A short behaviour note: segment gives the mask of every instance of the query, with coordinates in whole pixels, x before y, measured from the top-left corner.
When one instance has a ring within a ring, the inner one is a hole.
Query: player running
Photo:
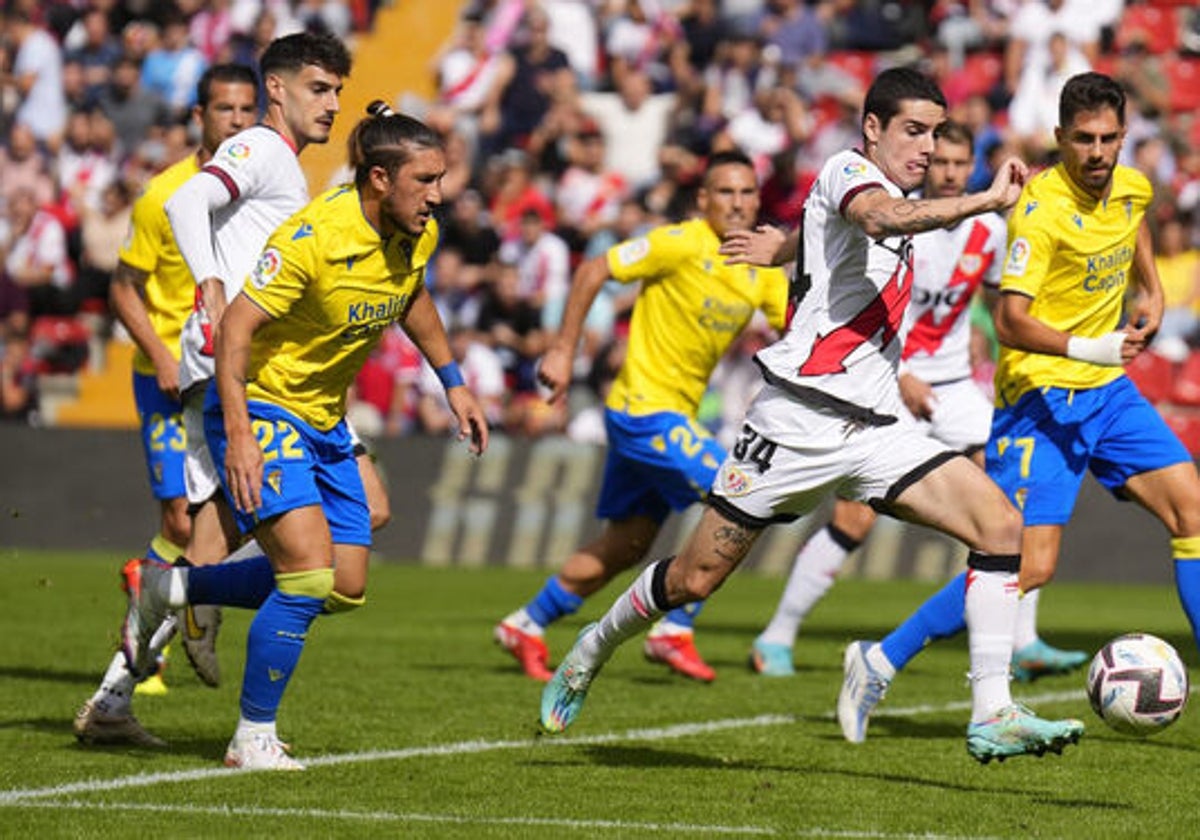
[[[996,213],[978,215],[952,228],[931,230],[914,236],[914,283],[899,382],[906,409],[935,438],[984,465],[983,451],[991,429],[992,406],[971,376],[969,303],[981,288],[991,300],[998,292],[1006,235],[1005,221]],[[752,645],[751,665],[760,674],[785,677],[794,673],[792,649],[802,620],[831,587],[845,557],[864,541],[876,517],[870,506],[837,499],[832,522],[806,542],[795,563],[773,618]],[[964,588],[962,578],[944,599],[932,600],[881,644],[879,652],[860,649],[848,653],[847,683],[861,687],[864,693],[876,688],[863,675],[858,659],[882,657],[876,670],[889,676],[916,655],[927,641],[964,630],[962,603]],[[1077,668],[1088,659],[1086,652],[1057,650],[1038,638],[1036,628],[1036,593],[1028,593],[1019,603],[1012,666],[1015,678],[1024,681]],[[935,148],[922,192],[928,198],[963,196],[974,161],[971,129],[952,120],[938,127]],[[846,738],[857,743],[865,737],[865,718],[843,705],[841,720]]]
[[[1009,221],[1007,252],[995,320],[1001,351],[996,377],[996,408],[986,455],[986,470],[1024,513],[1020,591],[1030,593],[1051,580],[1056,567],[1063,527],[1068,522],[1086,470],[1118,499],[1133,499],[1160,519],[1170,532],[1178,595],[1199,642],[1200,634],[1200,480],[1193,460],[1159,414],[1124,374],[1121,368],[1146,348],[1162,318],[1163,299],[1144,213],[1152,198],[1152,187],[1140,172],[1116,163],[1125,135],[1125,94],[1120,85],[1103,74],[1085,73],[1070,78],[1060,94],[1057,139],[1062,162],[1035,177],[1025,188]],[[846,675],[838,709],[866,720],[890,680],[887,661],[868,655],[874,648],[858,642],[847,650]],[[954,580],[929,600],[953,601]],[[1137,293],[1122,329],[1124,302],[1133,284]]]
[[[597,540],[577,550],[531,601],[502,620],[494,630],[494,639],[517,659],[528,676],[544,681],[551,677],[543,631],[551,623],[578,610],[585,599],[606,585],[614,576],[644,560],[670,510],[682,510],[704,497],[725,454],[718,442],[695,420],[703,393],[720,358],[760,308],[774,329],[782,328],[786,314],[787,282],[782,270],[728,265],[718,251],[722,238],[756,223],[760,194],[751,161],[740,152],[722,152],[710,157],[698,196],[701,218],[656,228],[644,236],[620,243],[580,266],[571,287],[560,332],[540,364],[539,379],[552,390],[550,401],[562,399],[569,385],[575,351],[589,307],[610,275],[621,282],[643,282],[632,317],[627,355],[606,401],[607,460],[596,514],[607,522]],[[716,675],[694,648],[692,627],[698,605],[680,606],[645,640],[645,655],[693,678],[709,682]]]
[[[622,641],[648,625],[662,611],[711,595],[744,558],[762,531],[773,522],[792,520],[813,510],[829,493],[870,503],[878,510],[943,531],[967,543],[970,578],[965,600],[970,636],[973,706],[966,739],[969,753],[980,761],[1060,750],[1082,736],[1082,722],[1043,720],[1010,698],[1008,673],[1017,600],[1021,521],[1019,513],[976,465],[932,438],[905,414],[897,378],[902,320],[912,292],[912,235],[1014,204],[1027,170],[1018,160],[1004,161],[987,192],[955,198],[908,199],[904,193],[921,185],[934,150],[934,131],[945,119],[945,98],[932,80],[909,68],[881,72],[865,96],[862,150],[837,153],[826,162],[808,199],[799,230],[788,238],[770,227],[731,235],[721,250],[737,261],[780,264],[796,259],[802,294],[786,335],[756,356],[766,381],[747,414],[741,437],[721,467],[702,518],[679,555],[650,565],[597,623],[587,626],[542,693],[541,723],[546,732],[562,732],[578,717],[594,677]]]
[[[146,556],[161,563],[170,563],[183,554],[191,531],[184,478],[185,436],[179,385],[180,334],[195,299],[195,284],[175,243],[163,205],[179,186],[206,164],[222,142],[255,122],[257,111],[257,81],[251,67],[225,64],[208,68],[199,81],[192,119],[200,124],[201,143],[196,152],[152,178],[133,207],[130,233],[122,249],[110,291],[111,307],[138,347],[133,362],[133,386],[152,491],[161,504],[160,528]],[[128,742],[144,746],[162,746],[164,742],[144,729],[131,712],[131,695],[138,682],[122,651],[116,652],[97,690],[77,713],[73,728],[78,739],[90,743]],[[201,621],[208,626],[216,619],[201,614]]]

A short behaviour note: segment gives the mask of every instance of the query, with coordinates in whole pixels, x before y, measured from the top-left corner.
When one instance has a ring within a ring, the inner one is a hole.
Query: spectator
[[[10,336],[0,343],[0,421],[30,422],[35,415],[37,404],[37,376],[36,361],[32,355],[28,336],[24,334]]]
[[[0,74],[0,87],[15,90],[19,101],[15,114],[15,123],[27,126],[32,132],[37,141],[51,151],[57,150],[67,119],[67,110],[62,81],[63,59],[61,49],[53,35],[33,20],[28,12],[21,8],[6,8],[0,12],[0,23],[4,23],[0,35],[9,42],[13,49],[11,73]]]
[[[297,0],[294,4],[294,15],[301,28],[311,31],[320,31],[329,32],[343,41],[350,35],[353,27],[353,20],[348,3],[343,0]]]
[[[129,230],[133,198],[127,184],[115,179],[102,190],[102,199],[97,209],[83,204],[81,214],[82,255],[80,260],[77,284],[77,297],[81,311],[106,313],[109,287],[118,259],[118,253]],[[94,335],[99,333],[100,329],[93,329]]]
[[[534,181],[534,163],[528,154],[516,149],[510,149],[490,163],[492,185],[490,211],[492,223],[500,235],[502,243],[518,240],[520,233],[520,220],[525,211],[532,209],[541,214],[548,227],[553,227],[556,222],[553,205],[545,194]]]
[[[756,92],[753,106],[732,119],[713,142],[714,151],[736,148],[746,153],[754,163],[760,182],[770,176],[772,158],[786,150],[795,148],[808,140],[814,129],[813,121],[803,102],[793,90],[782,86]]]
[[[577,86],[585,91],[595,89],[600,82],[600,56],[601,52],[596,15],[592,12],[592,0],[542,0],[541,4],[550,22],[549,39],[551,44],[564,52],[575,75]]]
[[[516,264],[518,279],[517,294],[541,313],[541,326],[555,330],[561,320],[562,310],[571,279],[570,251],[565,241],[549,229],[542,215],[535,209],[527,209],[521,215],[519,239],[501,246],[500,262]]]
[[[593,92],[582,94],[579,101],[582,109],[596,121],[605,137],[606,151],[605,169],[621,176],[635,191],[649,186],[658,179],[660,172],[658,154],[667,137],[670,119],[675,106],[675,96],[669,93],[653,94],[649,78],[644,73],[632,71],[623,75],[616,93]]]
[[[500,359],[508,391],[520,393],[537,393],[535,374],[536,361],[545,348],[546,334],[542,327],[540,309],[520,294],[521,280],[517,266],[509,263],[500,263],[496,269],[493,280],[484,290],[475,330],[475,339],[494,351]]]
[[[1189,218],[1172,212],[1161,220],[1156,230],[1155,263],[1163,290],[1164,300],[1164,311],[1161,325],[1152,345],[1153,350],[1177,362],[1183,361],[1197,338],[1197,316],[1200,311],[1200,251],[1188,243]]]
[[[778,81],[776,73],[761,62],[761,43],[752,33],[736,31],[717,45],[716,61],[707,67],[703,75],[704,94],[701,109],[701,119],[710,132],[718,130],[724,123],[753,106],[754,96],[758,91],[773,88]]]
[[[671,66],[679,94],[689,99],[701,94],[704,73],[715,60],[725,26],[720,18],[717,0],[693,0],[680,15],[680,24],[682,35],[673,52]]]
[[[0,147],[0,211],[9,206],[16,192],[26,190],[33,195],[36,206],[46,205],[53,201],[55,194],[55,185],[44,154],[38,149],[33,131],[27,125],[17,124],[12,127],[6,147]]]
[[[68,196],[75,211],[80,214],[84,207],[99,211],[103,192],[117,179],[118,169],[113,147],[114,138],[111,125],[102,114],[76,111],[69,116],[63,144],[57,156],[57,190]]]
[[[1039,77],[1047,74],[1052,62],[1050,42],[1055,33],[1061,33],[1067,42],[1068,61],[1071,66],[1079,66],[1080,58],[1091,64],[1099,54],[1099,22],[1089,14],[1088,0],[1025,0],[1011,21],[1010,36],[1005,49],[1004,66],[1004,80],[1008,95],[1013,96],[1027,77]]]
[[[833,4],[827,0],[773,0],[759,22],[758,30],[768,47],[774,47],[777,51],[777,59],[780,64],[791,67],[798,67],[807,63],[812,56],[823,56],[829,49],[828,21],[833,12]]]
[[[502,63],[501,56],[490,51],[487,46],[482,10],[471,8],[463,14],[453,41],[438,54],[433,71],[437,88],[437,99],[427,121],[433,123],[444,129],[447,122],[452,126],[455,132],[466,135],[473,159],[477,151],[479,118],[488,102],[489,91],[493,89]]]
[[[175,12],[167,16],[162,25],[160,44],[148,52],[141,68],[141,85],[145,91],[161,100],[170,111],[174,118],[182,118],[195,103],[197,82],[208,65],[202,53],[190,43],[188,24],[181,14]]]
[[[526,148],[531,136],[555,106],[568,102],[574,90],[574,77],[565,53],[551,45],[548,37],[549,21],[544,11],[535,4],[525,12],[524,26],[525,45],[503,52],[481,116],[480,131],[484,138],[483,149],[485,155],[490,155],[509,147]]]
[[[663,10],[658,0],[626,0],[622,13],[615,15],[608,25],[604,47],[614,88],[619,88],[625,75],[632,71],[645,74],[650,80],[653,89],[660,92],[675,90],[674,79],[668,62],[675,45],[681,40],[682,32],[678,20]]]
[[[367,436],[408,434],[416,428],[419,397],[418,383],[422,369],[422,358],[420,352],[401,327],[393,323],[384,333],[379,344],[371,353],[356,378],[352,421],[355,428]]]
[[[198,7],[194,14],[184,16],[188,18],[189,41],[201,52],[207,64],[220,63],[220,59],[228,54],[234,33],[234,24],[232,10],[233,0],[209,0]]]
[[[588,240],[602,228],[613,224],[617,218],[621,202],[629,193],[628,185],[618,173],[606,171],[604,167],[606,152],[603,133],[594,121],[588,120],[582,124],[574,136],[568,140],[567,155],[570,164],[558,182],[555,197],[560,232],[567,241],[573,253],[581,253]]]
[[[1148,46],[1148,36],[1142,30],[1133,30],[1126,38],[1112,76],[1126,88],[1131,101],[1143,117],[1155,119],[1170,112],[1170,82],[1160,57],[1150,53]]]
[[[92,7],[85,11],[80,20],[81,44],[66,53],[65,62],[78,65],[82,74],[83,92],[83,104],[90,107],[96,105],[111,79],[112,70],[122,52],[120,43],[111,30],[109,14],[102,7]]]
[[[491,223],[491,218],[482,197],[476,190],[467,189],[452,202],[449,215],[441,226],[442,239],[439,245],[439,251],[449,248],[456,250],[461,257],[461,266],[458,272],[466,288],[474,289],[483,278],[484,271],[494,257],[500,246],[500,238]]]
[[[35,193],[23,187],[15,192],[7,206],[12,239],[5,261],[4,269],[10,280],[25,291],[28,296],[31,321],[41,315],[74,315],[77,310],[74,267],[68,257],[66,230],[49,210],[39,209]]]
[[[497,427],[502,424],[506,389],[504,373],[500,360],[494,351],[486,345],[474,339],[470,331],[460,327],[447,329],[451,350],[461,370],[465,383],[481,406],[490,426]],[[417,418],[420,429],[428,434],[448,434],[457,432],[458,424],[445,399],[445,390],[433,369],[427,361],[423,361],[418,384]]]
[[[1039,71],[1022,73],[1008,110],[1010,129],[1025,159],[1035,161],[1044,161],[1057,147],[1054,130],[1058,125],[1058,105],[1061,92],[1068,79],[1091,68],[1081,51],[1071,49],[1066,33],[1056,32],[1051,34],[1047,42],[1047,60]]]
[[[99,108],[114,125],[118,141],[119,155],[130,156],[141,143],[152,127],[165,121],[168,108],[158,95],[142,88],[137,60],[128,55],[123,55],[116,63],[109,86],[100,97]]]

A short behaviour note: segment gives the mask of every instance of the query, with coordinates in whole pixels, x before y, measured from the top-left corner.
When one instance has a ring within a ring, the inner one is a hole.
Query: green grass
[[[626,644],[595,683],[587,708],[567,737],[534,737],[540,686],[526,680],[489,640],[492,623],[536,591],[543,574],[509,569],[437,570],[397,565],[376,565],[367,609],[319,621],[281,711],[280,732],[311,765],[303,774],[239,774],[218,769],[235,722],[247,614],[227,610],[220,646],[225,681],[217,691],[201,686],[177,651],[168,673],[169,696],[135,700],[141,721],[172,743],[168,751],[82,747],[71,737],[71,715],[92,692],[114,648],[123,600],[116,586],[120,557],[2,550],[0,560],[0,756],[0,837],[197,836],[517,838],[638,838],[730,836],[1096,838],[1200,835],[1194,790],[1200,715],[1193,710],[1172,728],[1145,742],[1110,733],[1088,709],[1079,674],[1013,688],[1043,714],[1084,718],[1088,735],[1064,755],[979,766],[966,755],[965,641],[942,642],[924,653],[894,685],[864,745],[845,744],[830,714],[841,678],[841,649],[852,638],[879,637],[932,590],[926,584],[843,581],[809,618],[797,649],[798,677],[767,681],[744,667],[747,648],[772,607],[782,581],[743,575],[732,579],[701,616],[698,643],[720,675],[713,685],[691,684],[641,660],[639,643]],[[1195,668],[1196,652],[1174,593],[1165,588],[1060,584],[1046,591],[1042,601],[1043,634],[1056,644],[1093,650],[1114,634],[1137,629],[1165,636]],[[562,655],[581,623],[599,614],[617,592],[615,586],[548,634],[553,655]],[[720,721],[729,728],[690,734],[682,725]]]

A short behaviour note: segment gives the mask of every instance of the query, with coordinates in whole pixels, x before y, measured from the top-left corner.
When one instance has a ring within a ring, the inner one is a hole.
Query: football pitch
[[[969,701],[965,638],[932,645],[897,678],[861,746],[845,743],[832,715],[847,641],[881,636],[934,588],[930,584],[842,580],[806,622],[796,651],[798,672],[793,678],[764,679],[746,668],[747,648],[773,608],[782,580],[735,574],[699,619],[697,644],[719,673],[713,685],[694,684],[643,661],[638,640],[625,644],[597,680],[581,718],[565,736],[536,735],[540,686],[526,679],[489,638],[493,623],[535,592],[545,573],[507,569],[441,569],[375,564],[366,609],[318,620],[281,710],[279,732],[309,769],[299,774],[226,771],[219,763],[235,722],[248,613],[227,610],[219,644],[223,684],[210,690],[193,677],[182,651],[173,648],[166,697],[137,697],[134,710],[147,727],[170,742],[168,750],[80,746],[71,735],[72,714],[93,691],[113,651],[124,600],[117,586],[120,555],[36,552],[5,548],[0,550],[0,806],[0,837],[290,837],[585,838],[760,837],[883,838],[1104,838],[1200,836],[1196,773],[1200,768],[1200,708],[1148,741],[1112,733],[1090,712],[1080,673],[1013,687],[1015,696],[1048,717],[1081,717],[1088,733],[1061,756],[1025,757],[980,767],[964,750]],[[1055,583],[1042,597],[1042,633],[1053,644],[1092,651],[1114,635],[1139,629],[1168,639],[1195,672],[1198,656],[1172,589]],[[555,662],[581,625],[602,612],[627,576],[547,634]]]

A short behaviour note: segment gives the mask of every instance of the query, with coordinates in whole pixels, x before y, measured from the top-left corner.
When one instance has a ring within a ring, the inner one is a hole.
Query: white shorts
[[[794,520],[811,512],[829,495],[870,503],[883,511],[895,497],[933,469],[961,453],[930,436],[923,427],[906,416],[889,426],[862,426],[829,411],[812,409],[769,385],[749,409],[742,432],[718,472],[709,501],[736,520],[757,527]],[[778,415],[765,422],[759,415],[764,411],[777,412],[786,409],[790,440],[804,439],[804,445],[785,446],[763,437],[755,430],[760,426],[780,424]]]
[[[206,386],[192,388],[184,397],[183,417],[187,438],[187,446],[184,463],[184,474],[187,497],[190,506],[197,507],[212,498],[220,489],[220,475],[209,452],[204,431],[203,414]]]
[[[933,391],[936,402],[930,420],[915,420],[927,434],[954,450],[969,453],[982,449],[986,444],[990,434],[993,407],[991,402],[976,383],[968,378],[934,386]]]

